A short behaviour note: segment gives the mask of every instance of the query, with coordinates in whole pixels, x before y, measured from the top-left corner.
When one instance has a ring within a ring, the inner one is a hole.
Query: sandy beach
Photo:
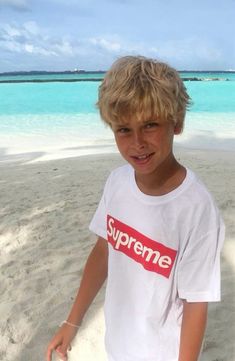
[[[88,231],[88,225],[99,201],[105,180],[110,171],[123,162],[118,154],[95,155],[36,162],[37,153],[12,159],[0,158],[0,184],[1,188],[0,199],[1,208],[0,243],[0,297],[0,361],[44,361],[47,344],[60,323],[65,319],[75,296],[85,261],[96,238]],[[209,318],[202,357],[202,361],[235,361],[235,210],[234,206],[235,190],[234,152],[176,148],[176,156],[182,163],[196,172],[205,183],[216,199],[226,225],[226,239],[222,255],[222,302],[211,304],[209,310]],[[105,354],[103,342],[104,333],[103,306],[104,292],[103,288],[88,313],[74,342],[69,361],[90,360],[105,361]]]

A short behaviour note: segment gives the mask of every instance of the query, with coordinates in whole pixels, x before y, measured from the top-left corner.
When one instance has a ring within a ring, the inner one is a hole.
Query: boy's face
[[[120,121],[120,123],[112,123],[111,126],[114,133],[117,146],[121,154],[126,161],[132,165],[135,170],[136,177],[149,176],[160,170],[162,171],[171,165],[174,158],[172,150],[174,134],[180,134],[180,129],[176,128],[173,123],[159,120],[137,121],[133,119],[126,121]]]

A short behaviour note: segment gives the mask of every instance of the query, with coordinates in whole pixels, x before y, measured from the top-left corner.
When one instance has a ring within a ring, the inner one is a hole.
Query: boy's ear
[[[182,130],[181,125],[180,127],[177,123],[174,128],[174,134],[176,135],[180,134]]]

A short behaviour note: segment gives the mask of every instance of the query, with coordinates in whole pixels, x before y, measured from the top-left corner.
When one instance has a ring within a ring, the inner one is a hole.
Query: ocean
[[[112,131],[101,121],[95,105],[97,99],[98,87],[104,74],[85,74],[57,74],[5,76],[0,76],[0,157],[1,161],[23,157],[27,154],[32,158],[40,160],[98,153],[116,152]],[[194,148],[212,149],[235,150],[235,72],[196,72],[188,73],[180,72],[182,78],[199,78],[203,81],[184,81],[193,102],[193,105],[186,115],[185,128],[182,135],[176,136],[175,143],[182,146]]]

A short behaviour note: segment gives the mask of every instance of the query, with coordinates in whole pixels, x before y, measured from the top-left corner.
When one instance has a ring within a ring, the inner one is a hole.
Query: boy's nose
[[[145,147],[145,141],[144,134],[140,131],[136,131],[137,132],[134,132],[133,136],[134,140],[133,138],[134,145],[137,147],[135,148],[141,149]]]

